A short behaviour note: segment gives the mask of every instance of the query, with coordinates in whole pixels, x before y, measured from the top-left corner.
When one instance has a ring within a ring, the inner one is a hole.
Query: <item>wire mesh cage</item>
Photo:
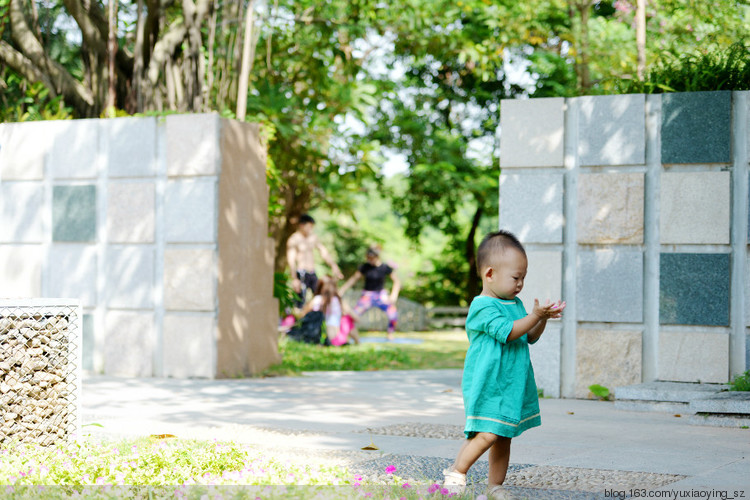
[[[36,299],[9,301],[0,299],[0,417],[0,446],[6,446],[12,443],[35,443],[48,446],[80,436],[81,357],[82,321],[80,305],[68,300]]]

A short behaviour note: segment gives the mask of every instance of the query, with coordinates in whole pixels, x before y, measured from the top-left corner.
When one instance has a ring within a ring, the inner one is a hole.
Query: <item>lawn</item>
[[[397,333],[396,338],[421,340],[421,343],[396,343],[382,342],[334,347],[307,344],[281,339],[279,345],[282,362],[267,369],[262,376],[284,376],[297,375],[306,371],[340,371],[344,370],[361,371],[462,368],[468,344],[466,333],[462,330],[447,330],[445,331],[413,332]],[[362,338],[383,339],[386,334],[375,332],[362,332]]]

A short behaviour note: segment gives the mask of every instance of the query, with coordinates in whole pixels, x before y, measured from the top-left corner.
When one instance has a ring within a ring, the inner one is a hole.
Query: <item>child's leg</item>
[[[471,466],[489,449],[493,447],[498,440],[503,438],[492,433],[480,432],[470,439],[465,440],[459,451],[456,459],[453,465],[452,469],[462,474],[466,474]]]
[[[387,298],[388,296],[386,290],[382,290],[374,299],[372,305],[379,308],[386,313],[388,319],[387,336],[388,340],[392,340],[398,318],[396,304],[387,304]]]
[[[489,471],[488,486],[502,485],[505,480],[509,463],[511,442],[511,438],[501,436],[497,436],[497,439],[490,449],[489,454]]]
[[[365,312],[372,307],[373,298],[371,292],[364,291],[358,300],[354,308],[354,311],[357,317],[361,316]]]

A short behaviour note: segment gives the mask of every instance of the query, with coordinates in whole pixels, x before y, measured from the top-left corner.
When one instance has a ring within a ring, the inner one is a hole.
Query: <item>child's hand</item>
[[[533,314],[537,315],[541,319],[553,319],[560,318],[566,306],[566,302],[558,301],[553,303],[548,299],[544,305],[540,305],[538,299],[534,300]]]

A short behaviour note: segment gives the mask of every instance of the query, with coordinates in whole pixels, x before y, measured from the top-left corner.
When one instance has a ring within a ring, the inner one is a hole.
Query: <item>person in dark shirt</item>
[[[354,309],[355,314],[359,317],[370,308],[376,307],[384,311],[388,318],[387,339],[392,341],[398,317],[396,303],[400,289],[400,282],[392,267],[380,260],[380,248],[372,245],[366,252],[366,262],[359,266],[358,270],[350,277],[340,289],[341,295],[359,280],[364,278],[364,289]],[[391,280],[393,285],[389,294],[385,287],[385,281],[388,276]]]

